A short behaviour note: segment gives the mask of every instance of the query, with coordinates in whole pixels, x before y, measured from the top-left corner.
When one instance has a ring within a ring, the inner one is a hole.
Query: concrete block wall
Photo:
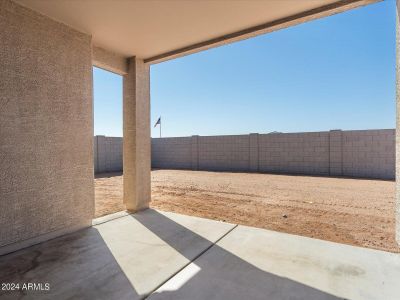
[[[122,137],[95,136],[94,139],[94,167],[95,173],[110,172],[115,172],[123,170],[123,141]]]
[[[151,153],[152,155],[152,168],[162,168],[185,169],[192,169],[192,137],[174,137],[172,138],[153,138],[152,141]]]
[[[266,172],[274,173],[343,176],[388,179],[395,179],[395,129],[384,129],[382,130],[366,130],[348,131],[334,130],[323,132],[253,134],[247,135],[176,137],[172,138],[152,138],[152,168],[162,168],[223,171]],[[122,145],[122,138],[98,137],[97,146],[99,166],[94,169],[98,171],[105,172],[122,170],[122,160],[118,152],[121,148],[99,141],[104,140]],[[106,165],[105,161],[112,162]],[[110,154],[113,158],[107,158]]]
[[[281,133],[259,134],[259,171],[264,172],[299,174],[324,175],[329,175],[329,132],[312,132],[308,133]]]
[[[343,166],[343,175],[346,176],[363,177],[384,178],[391,179],[395,178],[395,129],[388,129],[386,130],[376,130],[354,131],[343,131],[343,158],[342,162]]]
[[[259,170],[259,134],[257,133],[253,133],[249,135],[249,171],[254,172],[258,172]]]
[[[199,142],[199,136],[197,135],[191,137],[191,160],[192,170],[198,170],[199,168],[199,146],[198,148]]]
[[[343,174],[343,132],[340,130],[332,130],[329,134],[329,151],[329,175],[334,176],[342,176]],[[368,145],[366,145],[368,150]]]
[[[199,137],[198,152],[198,166],[199,170],[228,171],[247,171],[249,168],[249,135],[232,135],[230,136],[203,136]]]

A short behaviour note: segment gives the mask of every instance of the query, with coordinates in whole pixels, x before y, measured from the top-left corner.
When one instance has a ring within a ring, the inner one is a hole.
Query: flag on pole
[[[154,126],[154,128],[158,125],[160,125],[160,139],[161,137],[161,116],[160,116]]]
[[[161,116],[160,116],[154,126],[154,129],[157,125],[161,125]]]

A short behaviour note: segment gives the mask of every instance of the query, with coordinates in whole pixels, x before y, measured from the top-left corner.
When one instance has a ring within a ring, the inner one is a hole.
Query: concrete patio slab
[[[200,299],[319,299],[380,299],[391,300],[400,299],[399,279],[400,275],[400,255],[396,254],[340,244],[244,226],[238,226],[205,253],[157,290],[149,299],[189,299],[193,300]]]
[[[207,249],[215,242],[232,229],[235,225],[204,219],[151,210],[147,210],[136,214],[124,216],[77,232],[0,257],[0,283],[50,283],[50,291],[0,291],[0,299],[14,299],[24,296],[29,299],[141,299],[150,293]]]
[[[392,253],[356,247],[261,229],[224,223],[200,218],[158,211],[150,209],[136,214],[119,213],[109,218],[104,218],[93,227],[0,257],[0,283],[23,283],[50,284],[50,290],[32,290],[0,291],[0,299],[142,299],[148,297],[153,299],[230,299],[308,299],[399,299],[400,255]]]

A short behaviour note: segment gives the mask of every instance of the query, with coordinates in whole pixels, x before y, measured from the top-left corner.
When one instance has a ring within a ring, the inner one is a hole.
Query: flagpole
[[[162,127],[161,123],[162,125],[161,117],[160,115],[160,125],[159,123],[160,127],[160,139],[162,136],[161,132],[162,133],[161,125]]]

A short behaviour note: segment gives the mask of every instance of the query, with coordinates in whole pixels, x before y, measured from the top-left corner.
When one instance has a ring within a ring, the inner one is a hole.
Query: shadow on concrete
[[[0,299],[102,299],[106,300],[117,299],[137,299],[141,298],[135,290],[107,246],[97,229],[92,227],[67,235],[0,257],[0,283],[20,283],[20,289],[12,291],[0,291]],[[43,289],[45,289],[45,283],[49,284],[51,290],[22,290],[23,283],[31,283],[42,284]]]
[[[104,239],[96,228],[92,227],[64,236],[0,257],[0,283],[19,283],[21,288],[24,283],[40,284],[44,290],[49,283],[50,290],[25,291],[27,290],[0,291],[0,299],[108,299],[144,299],[147,295],[137,293],[140,284],[155,280],[152,274],[145,278],[141,278],[143,282],[131,281],[122,269]],[[198,300],[211,299],[225,300],[264,299],[278,300],[285,299],[324,299],[335,300],[339,298],[306,285],[264,271],[217,245],[213,245],[202,254],[199,245],[210,244],[207,239],[154,210],[149,209],[140,213],[123,217],[124,218],[133,218],[182,255],[194,263],[199,270],[187,278],[179,272],[171,281],[182,275],[184,279],[175,289],[157,291],[149,296],[150,299]],[[168,277],[158,282],[154,282],[153,291],[164,284]],[[166,245],[155,244],[148,247],[156,247],[151,251],[161,251]],[[130,261],[129,255],[136,256],[140,254],[135,252],[124,255],[124,261]],[[136,241],[135,235],[127,235],[122,238]],[[153,265],[165,265],[165,263],[155,261]],[[136,289],[132,282],[137,282]],[[112,226],[112,220],[107,225]]]
[[[269,299],[277,300],[286,299],[306,299],[310,300],[315,299],[341,299],[335,296],[316,289],[312,287],[264,271],[249,263],[215,244],[203,254],[194,260],[194,264],[199,268],[198,272],[189,278],[184,279],[177,283],[178,288],[174,290],[163,290],[154,292],[148,299],[194,300],[215,299],[233,300],[254,299],[258,299],[262,300]],[[181,254],[190,259],[190,254],[186,253],[179,241],[182,234],[189,236],[192,241],[204,239],[204,238],[154,210],[150,212],[129,215],[134,218]],[[175,232],[181,232],[180,235],[172,234]]]

